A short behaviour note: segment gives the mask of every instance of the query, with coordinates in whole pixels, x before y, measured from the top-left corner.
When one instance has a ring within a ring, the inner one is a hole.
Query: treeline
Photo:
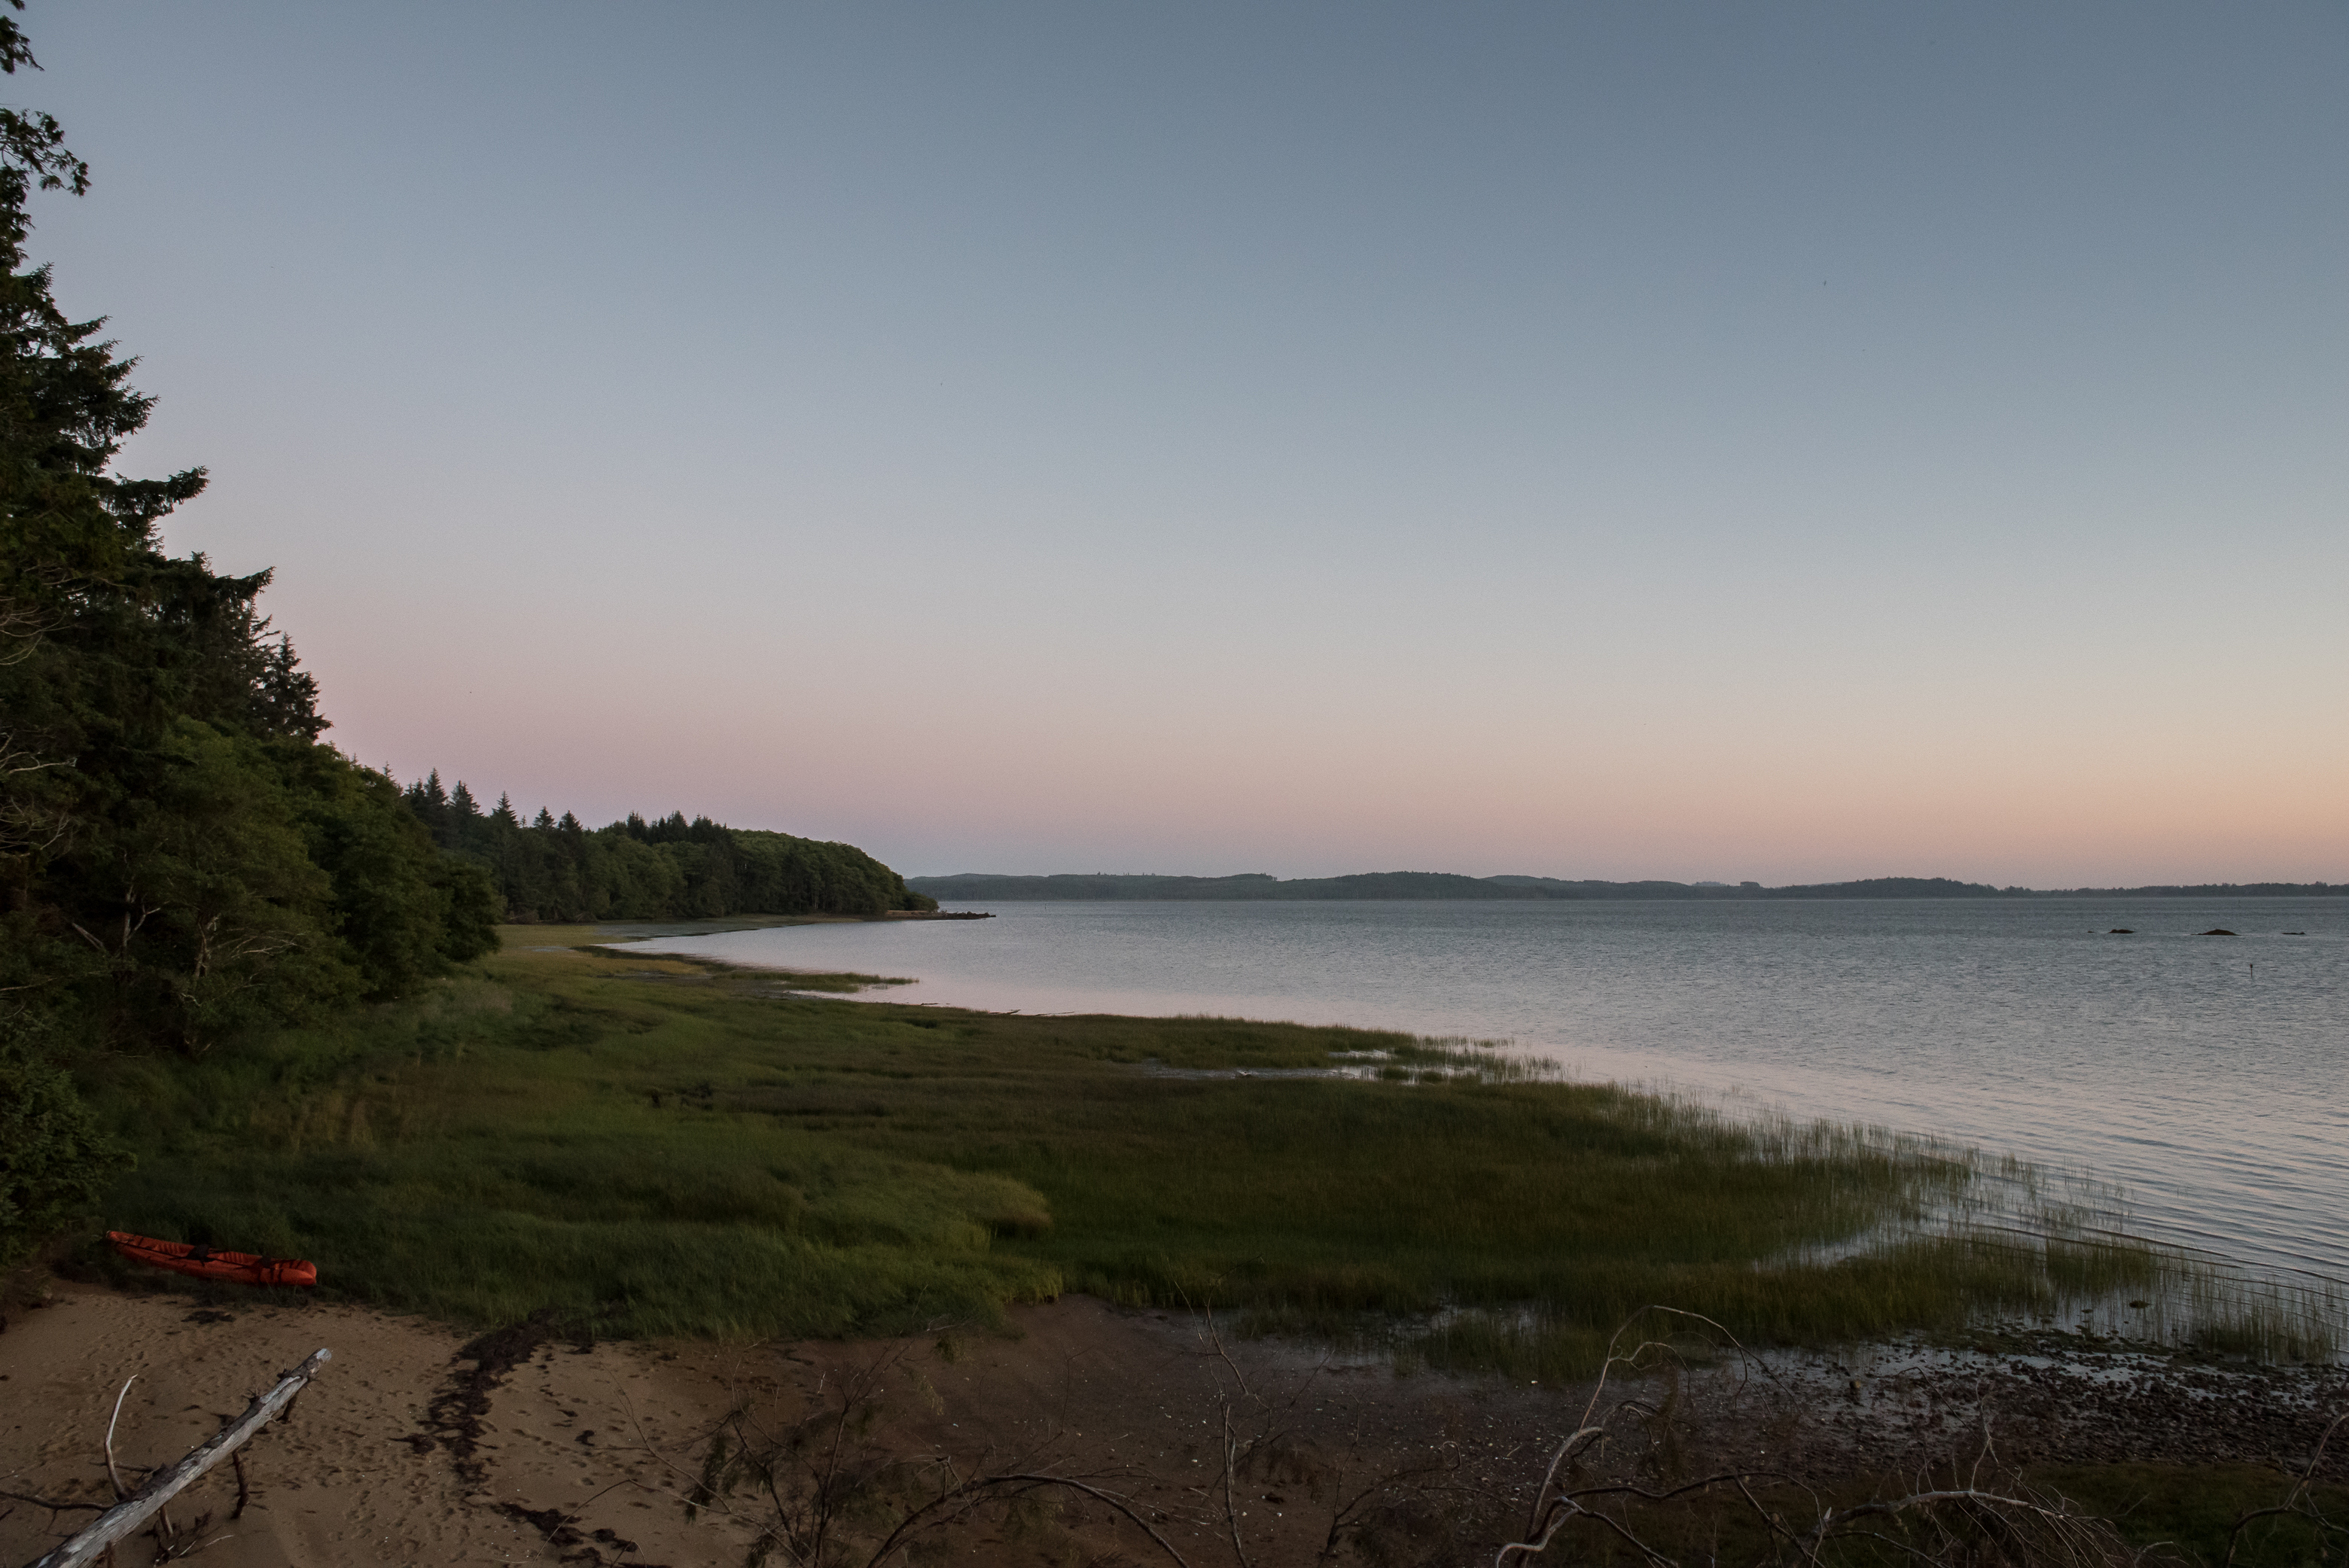
[[[116,475],[113,460],[151,411],[98,320],[70,320],[56,303],[47,269],[26,265],[27,204],[35,190],[84,191],[88,176],[50,117],[0,107],[0,1288],[38,1242],[91,1210],[129,1155],[101,1135],[76,1080],[129,1053],[203,1057],[267,1030],[343,1016],[353,1004],[395,998],[495,947],[500,918],[653,917],[759,911],[871,913],[929,904],[860,851],[677,818],[586,830],[572,819],[522,823],[428,785],[409,791],[325,743],[316,683],[257,606],[272,574],[223,575],[199,554],[171,556],[158,535],[162,520],[205,487],[201,468],[147,480]],[[0,9],[0,76],[36,65],[13,16]]]
[[[1706,882],[1574,881],[1518,875],[1476,878],[1453,873],[1398,872],[1283,881],[1267,873],[1196,877],[1122,873],[1024,875],[970,873],[907,879],[910,889],[952,903],[1037,901],[1504,900],[1764,900],[2045,898],[2138,896],[2349,896],[2349,884],[2267,883],[2046,891],[1959,882],[1951,879],[1889,877],[1830,883],[1764,887],[1755,882],[1734,885]]]
[[[82,190],[88,175],[47,118],[0,110],[0,1048],[21,1066],[31,1052],[169,1047],[195,1055],[251,1027],[313,1017],[356,1000],[390,996],[493,944],[492,886],[479,869],[440,853],[391,781],[322,743],[316,685],[255,604],[271,574],[222,575],[202,555],[169,556],[157,537],[161,520],[204,488],[201,468],[154,480],[125,480],[110,470],[123,442],[146,424],[151,404],[127,385],[132,364],[99,337],[103,321],[70,321],[53,299],[47,269],[26,266],[27,200],[34,188]],[[0,36],[6,70],[33,63],[12,23]]]
[[[559,820],[543,808],[525,824],[505,796],[485,811],[462,780],[447,791],[436,769],[404,793],[407,808],[442,848],[487,872],[506,918],[518,923],[709,918],[747,913],[843,915],[873,918],[895,911],[932,911],[936,901],[909,890],[901,875],[854,846],[769,831],[731,829],[701,816],[689,821],[680,812],[649,822],[636,813],[599,830],[588,830],[568,810]]]
[[[157,535],[161,520],[204,488],[201,468],[147,480],[117,476],[113,459],[150,413],[98,320],[73,321],[56,304],[47,269],[26,265],[27,203],[35,190],[86,190],[88,175],[48,116],[0,108],[0,1276],[39,1239],[92,1204],[125,1155],[101,1137],[78,1095],[74,1074],[118,1053],[167,1051],[197,1057],[260,1028],[325,1017],[360,1000],[394,996],[495,944],[493,886],[481,868],[439,850],[391,781],[322,743],[316,685],[256,606],[271,574],[222,575],[201,555],[170,556]],[[15,19],[0,13],[0,74],[36,65]]]

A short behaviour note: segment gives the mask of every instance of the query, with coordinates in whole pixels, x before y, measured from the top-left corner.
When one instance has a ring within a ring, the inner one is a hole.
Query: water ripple
[[[1751,1099],[1792,1112],[1929,1133],[2125,1183],[2142,1228],[2260,1267],[2349,1274],[2349,899],[1690,903],[1004,903],[994,921],[802,926],[659,941],[655,946],[742,962],[918,976],[889,999],[1028,1012],[1206,1013],[1513,1039],[1590,1076]],[[2233,940],[2196,934],[2215,925],[2244,933]]]

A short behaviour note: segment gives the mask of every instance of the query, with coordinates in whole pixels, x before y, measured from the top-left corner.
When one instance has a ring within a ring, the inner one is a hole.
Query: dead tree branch
[[[117,1542],[135,1532],[150,1517],[159,1514],[167,1501],[242,1445],[294,1399],[331,1357],[331,1351],[321,1347],[295,1369],[283,1373],[272,1390],[253,1399],[243,1413],[175,1464],[157,1472],[139,1491],[110,1509],[64,1544],[38,1560],[32,1568],[79,1568],[96,1562]],[[109,1470],[112,1467],[110,1422],[108,1447]]]

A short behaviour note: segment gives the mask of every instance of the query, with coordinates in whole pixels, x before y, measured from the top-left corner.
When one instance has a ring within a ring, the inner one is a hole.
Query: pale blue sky
[[[231,569],[279,568],[272,605],[326,684],[335,740],[406,777],[426,768],[594,818],[675,808],[862,843],[905,870],[1458,871],[1803,880],[1898,872],[2040,883],[2349,874],[2349,13],[2333,5],[191,6],[36,5],[24,18],[47,71],[5,84],[11,100],[57,110],[97,175],[87,200],[44,199],[36,242],[70,309],[106,314],[160,406],[133,466],[210,465],[215,486],[171,531]]]

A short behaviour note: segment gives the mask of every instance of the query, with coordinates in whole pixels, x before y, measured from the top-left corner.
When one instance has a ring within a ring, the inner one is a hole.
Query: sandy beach
[[[1525,1480],[1564,1395],[1423,1376],[1399,1380],[1385,1364],[1321,1365],[1277,1342],[1214,1346],[1179,1313],[1120,1313],[1087,1297],[1022,1310],[1007,1331],[952,1330],[917,1340],[748,1345],[603,1343],[585,1347],[533,1329],[471,1339],[447,1326],[345,1306],[257,1306],[57,1283],[46,1306],[13,1313],[0,1342],[0,1563],[30,1563],[112,1499],[101,1444],[116,1394],[129,1378],[115,1449],[129,1484],[201,1442],[284,1369],[324,1345],[335,1358],[291,1411],[246,1447],[249,1501],[239,1514],[236,1476],[223,1464],[171,1506],[172,1524],[217,1568],[351,1563],[701,1564],[740,1562],[755,1532],[758,1499],[740,1496],[688,1522],[684,1506],[719,1422],[738,1409],[772,1430],[827,1408],[844,1382],[868,1377],[875,1386],[866,1453],[951,1459],[968,1473],[991,1469],[1080,1476],[1121,1497],[1194,1561],[1214,1560],[1226,1525],[1210,1496],[1226,1397],[1243,1427],[1272,1418],[1287,1431],[1288,1482],[1258,1477],[1243,1501],[1250,1547],[1269,1562],[1310,1561],[1327,1535],[1330,1511],[1294,1486],[1316,1462],[1367,1475],[1427,1453],[1483,1476]],[[992,1563],[1166,1559],[1125,1516],[1059,1491],[1011,1522],[973,1521],[953,1527],[957,1561]]]
[[[0,1562],[28,1563],[91,1516],[85,1511],[54,1512],[26,1498],[89,1506],[112,1500],[101,1445],[116,1394],[129,1378],[115,1448],[129,1483],[200,1443],[280,1373],[324,1345],[335,1357],[283,1422],[274,1423],[246,1447],[249,1504],[238,1514],[236,1475],[222,1464],[170,1507],[173,1524],[202,1540],[202,1561],[226,1568],[273,1568],[289,1564],[726,1561],[723,1526],[685,1527],[681,1510],[642,1491],[663,1480],[645,1448],[682,1442],[725,1403],[722,1369],[641,1346],[601,1345],[589,1354],[542,1356],[501,1381],[471,1475],[428,1430],[433,1402],[450,1382],[468,1336],[440,1326],[346,1307],[206,1307],[189,1295],[134,1294],[59,1284],[47,1307],[13,1314],[0,1350]],[[500,1504],[574,1510],[601,1494],[579,1522],[636,1544],[583,1560]]]
[[[1414,1373],[1282,1340],[1227,1340],[1185,1313],[1120,1310],[1087,1296],[1019,1310],[1000,1330],[947,1326],[914,1339],[761,1344],[579,1342],[543,1321],[471,1337],[442,1325],[336,1305],[263,1305],[222,1292],[130,1291],[57,1282],[46,1305],[10,1313],[0,1352],[0,1564],[29,1563],[111,1501],[102,1437],[126,1379],[116,1454],[129,1486],[206,1439],[283,1370],[324,1346],[335,1358],[291,1410],[245,1448],[246,1501],[224,1464],[172,1504],[173,1553],[228,1568],[332,1564],[577,1563],[619,1568],[740,1563],[763,1528],[807,1529],[812,1476],[827,1465],[845,1499],[833,1529],[861,1563],[878,1541],[874,1525],[957,1480],[1020,1475],[1081,1482],[1027,1489],[1019,1506],[937,1514],[916,1555],[978,1564],[1230,1563],[1235,1527],[1257,1563],[1313,1563],[1336,1534],[1403,1562],[1485,1560],[1521,1513],[1551,1446],[1578,1421],[1589,1389]],[[1609,1464],[1734,1463],[1825,1483],[1907,1474],[1979,1450],[1985,1432],[2013,1462],[2301,1466],[2349,1394],[2344,1368],[2221,1367],[2052,1341],[1988,1354],[1934,1350],[1795,1353],[1691,1367],[1680,1385],[1688,1426],[1676,1435],[1630,1420],[1609,1449]],[[721,1431],[727,1456],[755,1449],[777,1462],[785,1515],[749,1472],[705,1470]],[[721,1483],[689,1519],[686,1501],[709,1473]],[[159,1542],[141,1537],[125,1562],[159,1561]],[[1226,1443],[1249,1454],[1226,1489]]]

